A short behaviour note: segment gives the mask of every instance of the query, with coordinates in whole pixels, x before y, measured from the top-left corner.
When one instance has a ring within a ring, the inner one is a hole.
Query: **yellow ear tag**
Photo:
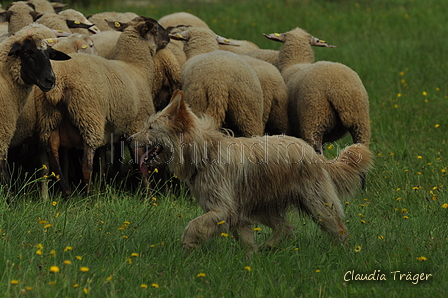
[[[85,49],[89,47],[86,45],[84,45],[80,48]]]
[[[228,43],[230,41],[228,39],[224,39],[224,42]]]
[[[63,30],[57,30],[58,33],[63,33]]]
[[[117,28],[119,28],[121,26],[119,22],[114,22],[114,26]]]
[[[281,35],[278,33],[274,33],[274,35],[278,37],[279,36]]]
[[[74,24],[80,24],[80,21],[74,21]]]
[[[52,39],[47,39],[48,44],[49,43],[53,43],[55,41]]]
[[[323,40],[318,40],[320,41],[318,42],[325,43],[325,41]]]
[[[180,34],[178,33],[177,33],[176,36],[182,38],[184,37]]]

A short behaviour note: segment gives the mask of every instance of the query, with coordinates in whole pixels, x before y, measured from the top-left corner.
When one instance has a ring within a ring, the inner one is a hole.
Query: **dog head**
[[[176,149],[182,148],[182,143],[184,143],[189,130],[193,125],[194,119],[194,115],[184,101],[184,95],[183,91],[175,90],[169,104],[161,111],[150,117],[141,131],[131,136],[128,140],[133,147],[145,147],[146,151],[140,159],[140,168],[143,172],[147,171],[147,166],[153,166],[157,164],[168,164],[174,160],[178,154],[176,154]]]

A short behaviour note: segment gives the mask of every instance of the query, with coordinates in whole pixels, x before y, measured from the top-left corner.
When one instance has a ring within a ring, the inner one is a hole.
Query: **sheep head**
[[[50,47],[37,45],[32,36],[26,36],[26,37],[14,43],[8,55],[20,59],[21,64],[20,73],[20,77],[25,84],[31,85],[35,84],[44,92],[51,90],[55,85],[56,79],[49,60],[67,60],[71,57]]]
[[[297,28],[285,33],[280,33],[264,34],[262,35],[271,40],[284,43],[288,40],[288,35],[292,35],[297,36],[300,38],[305,38],[305,39],[309,38],[310,44],[311,46],[324,47],[334,48],[336,46],[328,44],[323,40],[321,40],[309,34],[309,33],[302,29],[298,28]],[[292,32],[294,31],[295,33]]]
[[[157,50],[164,48],[169,43],[170,39],[168,31],[162,26],[154,19],[142,16],[135,18],[131,21],[127,23],[115,21],[106,21],[110,27],[118,31],[123,32],[128,28],[132,27],[137,31],[142,38],[147,40],[151,39],[155,42]]]

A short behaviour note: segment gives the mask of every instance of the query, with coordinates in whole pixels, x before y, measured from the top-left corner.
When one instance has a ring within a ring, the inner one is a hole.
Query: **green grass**
[[[261,33],[284,32],[298,26],[338,47],[333,49],[315,48],[316,58],[344,63],[354,69],[360,76],[369,92],[372,124],[372,150],[375,155],[375,168],[368,177],[367,189],[345,204],[346,218],[351,237],[347,248],[335,244],[308,218],[292,213],[290,218],[298,227],[294,238],[281,243],[276,250],[259,252],[250,260],[246,259],[244,250],[229,237],[222,236],[205,243],[186,258],[179,243],[182,231],[189,221],[202,213],[184,188],[179,194],[154,194],[157,201],[119,187],[109,186],[89,197],[75,196],[65,202],[56,194],[47,202],[41,202],[36,193],[19,196],[17,207],[11,209],[4,202],[0,206],[0,256],[0,292],[5,297],[144,297],[152,296],[171,297],[445,297],[447,292],[448,266],[448,208],[442,208],[448,201],[446,186],[447,177],[448,101],[447,66],[448,28],[446,21],[447,2],[443,0],[411,1],[399,0],[269,1],[263,0],[194,2],[166,0],[143,6],[128,6],[119,1],[101,1],[89,8],[76,7],[86,14],[107,10],[132,11],[155,18],[177,11],[188,11],[197,15],[207,22],[217,34],[231,38],[251,40],[263,48],[279,49],[280,45],[264,38]],[[385,274],[387,281],[344,281],[345,273],[353,270],[357,273],[368,274],[380,271]],[[418,273],[432,274],[428,281],[421,281],[415,284],[408,280],[393,280],[393,270],[413,277]],[[334,156],[351,138],[344,138],[326,151],[327,156]],[[269,229],[261,225],[256,240],[262,242],[269,238]],[[50,272],[50,266],[58,266],[59,272]],[[81,272],[80,267],[88,267],[89,271]]]

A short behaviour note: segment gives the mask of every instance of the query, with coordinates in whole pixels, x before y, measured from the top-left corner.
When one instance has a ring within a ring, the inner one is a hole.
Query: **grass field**
[[[371,150],[375,153],[375,168],[368,177],[367,190],[345,203],[346,221],[351,237],[348,247],[332,244],[327,236],[309,219],[291,212],[291,219],[298,227],[294,238],[283,242],[277,249],[258,253],[248,260],[243,249],[229,236],[223,235],[206,243],[185,258],[179,240],[186,224],[202,212],[183,187],[178,194],[163,192],[147,199],[138,191],[132,192],[114,185],[107,185],[90,197],[76,196],[65,201],[55,193],[49,202],[40,202],[36,183],[28,181],[25,190],[18,197],[18,207],[10,209],[3,199],[0,205],[0,256],[0,292],[5,297],[231,297],[446,297],[448,290],[448,196],[447,192],[448,142],[448,24],[447,20],[448,2],[444,0],[371,0],[351,1],[347,0],[219,1],[177,1],[168,0],[133,6],[122,1],[101,2],[88,8],[75,7],[87,15],[100,11],[133,11],[156,19],[175,11],[187,11],[202,17],[219,36],[251,40],[263,48],[279,49],[280,45],[264,38],[261,33],[285,32],[298,26],[338,47],[333,49],[315,48],[316,59],[341,62],[349,66],[359,74],[369,92],[372,126]],[[333,156],[351,140],[346,138],[336,143],[327,145],[326,155]],[[269,238],[269,228],[256,225],[257,241],[262,242]],[[359,281],[362,276],[372,280]]]

